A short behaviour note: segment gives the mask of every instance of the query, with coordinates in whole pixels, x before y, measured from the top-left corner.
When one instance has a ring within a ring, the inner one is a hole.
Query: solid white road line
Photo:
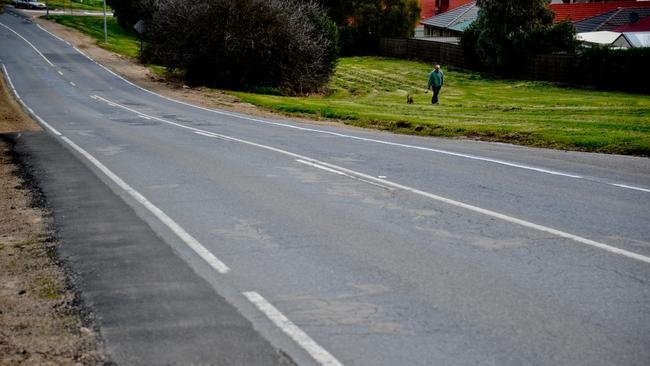
[[[73,47],[73,49],[91,61],[111,74],[137,89],[175,103],[206,111],[213,113],[250,121],[260,123],[305,131],[325,134],[362,141],[370,142],[400,147],[432,152],[480,161],[488,162],[542,173],[577,179],[587,179],[580,175],[548,169],[497,159],[488,158],[475,155],[459,153],[446,150],[430,148],[419,146],[396,143],[388,141],[367,138],[328,131],[291,125],[289,124],[269,121],[238,114],[202,107],[174,99],[149,90],[130,81],[119,75],[93,59],[77,48],[73,46],[67,41],[62,40]],[[637,190],[646,192],[650,192],[650,189],[628,186],[621,183],[618,187]],[[62,39],[39,25],[40,29],[58,39]]]
[[[650,189],[643,188],[639,187],[622,184],[609,183],[611,184],[610,185],[618,187],[623,188],[640,191],[650,193]]]
[[[329,172],[339,175],[340,175],[348,177],[353,177],[340,171],[336,170],[311,162],[306,161],[301,159],[297,159],[296,161],[303,164],[316,168]]]
[[[547,233],[610,252],[650,264],[650,257],[645,256],[579,236],[496,212],[447,198],[423,191],[384,179],[379,178],[332,164],[324,162],[302,155],[270,146],[257,143],[184,125],[146,114],[95,95],[91,98],[114,104],[118,107],[136,114],[150,117],[160,122],[193,131],[207,137],[214,137],[241,143],[293,157],[300,160],[332,169],[358,177],[381,185],[411,192],[418,195],[437,201],[465,209],[491,217],[532,229]]]
[[[93,59],[77,48],[73,46],[75,50],[111,74],[124,81],[130,85],[138,89],[172,102],[195,108],[213,113],[264,124],[324,134],[351,139],[400,147],[427,151],[459,157],[487,162],[549,174],[562,176],[579,179],[584,177],[578,175],[547,169],[496,159],[487,158],[469,154],[465,154],[444,150],[391,142],[382,140],[366,138],[356,136],[316,129],[303,127],[282,123],[269,121],[229,112],[221,111],[198,106],[168,97],[144,88],[124,78]],[[38,27],[53,36],[59,38],[42,27]]]
[[[184,242],[192,249],[212,267],[220,273],[225,274],[230,270],[229,268],[172,219],[166,214],[137,191],[130,186],[90,154],[63,135],[61,139],[83,156],[110,179],[133,198],[140,203],[162,222]]]
[[[21,35],[15,31],[11,28],[1,22],[0,21],[0,26],[2,26],[12,32],[16,35],[22,39],[35,50],[35,52],[43,58],[49,65],[53,67],[54,66],[52,62],[48,59],[30,42]]]
[[[53,134],[57,136],[61,136],[61,133],[49,124],[40,118],[22,99],[17,91],[14,86],[11,78],[4,64],[2,64],[2,69],[6,79],[11,89],[14,94],[16,99],[30,114],[33,117],[43,126],[50,130]]]
[[[343,366],[335,357],[317,343],[308,335],[297,326],[257,292],[244,292],[243,295],[250,301],[278,327],[301,347],[311,355],[320,365],[327,366]]]
[[[39,24],[36,24],[38,28],[39,28],[47,33],[53,37],[61,41],[62,42],[66,43],[67,45],[71,45],[69,42],[56,35],[55,34],[50,32]]]
[[[98,169],[117,185],[148,210],[159,220],[164,224],[186,244],[212,267],[220,273],[224,274],[230,271],[230,268],[221,261],[185,230],[166,214],[137,191],[130,186],[90,154],[77,145],[54,128],[34,113],[31,114],[40,123],[61,139],[89,161]],[[2,64],[2,69],[6,77],[11,88],[16,95],[17,99],[25,108],[30,109],[20,97],[13,86],[13,84],[4,64]]]
[[[347,174],[343,172],[330,168],[317,164],[313,162],[307,161],[300,159],[296,159],[296,161],[302,164],[306,165],[332,173],[340,175],[366,183],[375,186],[388,190],[393,190],[393,188],[382,185],[375,182],[369,181],[365,179],[359,178],[358,176]]]

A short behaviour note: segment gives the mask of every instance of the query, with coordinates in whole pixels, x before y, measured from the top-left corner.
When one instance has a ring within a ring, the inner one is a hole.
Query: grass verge
[[[595,152],[650,156],[650,98],[644,95],[560,87],[555,83],[496,79],[474,72],[447,71],[439,105],[430,105],[431,93],[425,94],[426,81],[431,65],[419,62],[375,57],[340,58],[336,71],[330,81],[327,94],[301,97],[287,97],[263,88],[250,92],[228,92],[244,101],[266,109],[291,115],[340,120],[347,124],[410,134],[446,137],[464,137],[550,148]],[[49,18],[96,38],[100,46],[129,57],[138,57],[139,42],[135,33],[122,30],[113,18],[109,23],[109,45],[104,45],[101,19],[83,17],[55,16]],[[413,96],[415,104],[405,104],[408,93]],[[154,66],[154,72],[165,75],[162,68]]]
[[[47,3],[48,7],[52,10],[78,10],[99,11],[103,11],[103,0],[48,0],[47,2],[44,0],[40,0],[40,2]],[[10,0],[1,0],[0,3],[10,4],[13,2]],[[107,11],[112,11],[111,7],[107,5]]]
[[[103,11],[103,0],[48,0],[48,6],[52,9],[69,10],[67,9],[82,10],[99,11]],[[111,11],[111,7],[107,6],[107,11]],[[41,2],[45,2],[45,0],[40,0]]]
[[[301,97],[290,97],[268,94],[234,92],[236,96],[247,102],[279,112],[341,120],[348,124],[411,134],[450,137],[462,136],[486,140],[562,149],[650,156],[650,99],[643,95],[565,88],[552,83],[494,79],[478,73],[453,71],[447,71],[439,105],[430,105],[431,93],[425,93],[426,82],[431,66],[425,63],[374,57],[340,58],[336,71],[329,84],[329,93],[325,95]],[[407,93],[413,96],[414,104],[406,104]]]
[[[99,46],[122,55],[133,58],[139,58],[140,43],[139,39],[135,31],[125,30],[119,26],[115,18],[107,18],[108,44],[104,43],[103,17],[62,15],[43,16],[44,19],[53,21],[68,27],[76,29],[83,33],[96,39]]]
[[[21,163],[15,152],[12,138],[7,137],[5,133],[39,130],[38,126],[26,116],[9,93],[3,78],[0,75],[0,365],[95,365],[106,364],[108,360],[104,353],[95,330],[87,327],[91,319],[86,318],[78,297],[68,285],[65,272],[57,260],[55,253],[58,242],[53,238],[50,218],[42,194],[35,185],[27,167]]]

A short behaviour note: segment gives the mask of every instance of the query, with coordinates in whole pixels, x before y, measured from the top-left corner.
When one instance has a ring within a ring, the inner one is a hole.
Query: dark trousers
[[[435,87],[437,86],[432,86],[433,92],[433,94],[431,102],[432,104],[436,104],[438,103],[438,99],[441,88],[441,86]]]

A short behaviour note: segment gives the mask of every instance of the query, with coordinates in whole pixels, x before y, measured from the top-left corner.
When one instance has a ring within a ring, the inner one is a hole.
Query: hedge
[[[622,49],[624,50],[596,47],[581,50],[576,56],[574,83],[592,85],[599,88],[644,93],[650,93],[650,57],[650,48]]]

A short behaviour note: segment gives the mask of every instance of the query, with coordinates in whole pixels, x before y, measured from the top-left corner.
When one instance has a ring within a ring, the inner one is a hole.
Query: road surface
[[[650,357],[650,160],[642,158],[544,150],[500,144],[392,135],[380,132],[267,119],[194,107],[159,96],[126,82],[29,21],[7,14],[0,16],[0,56],[4,72],[24,104],[55,139],[82,162],[160,238],[170,254],[233,306],[265,341],[300,365],[647,365]],[[119,355],[129,350],[123,341],[104,332],[109,348]],[[107,324],[98,310],[99,327],[138,327],[138,315],[131,316],[128,324]],[[206,362],[220,363],[209,350],[194,350]],[[150,333],[152,347],[156,342],[156,327]],[[200,307],[209,320],[210,307]]]

